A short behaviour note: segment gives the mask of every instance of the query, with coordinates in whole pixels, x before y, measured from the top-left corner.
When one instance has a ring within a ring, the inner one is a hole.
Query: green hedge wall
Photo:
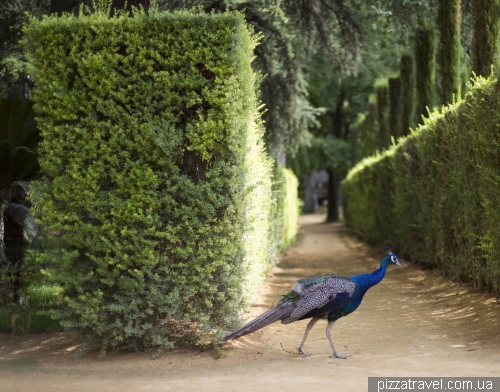
[[[148,16],[138,12],[132,17],[118,16],[110,19],[100,12],[90,16],[51,18],[31,22],[25,29],[27,50],[36,84],[32,94],[43,139],[40,149],[40,162],[45,178],[34,184],[34,197],[41,208],[39,218],[46,236],[46,246],[61,249],[56,280],[63,286],[65,307],[60,315],[64,326],[79,329],[85,341],[101,337],[103,350],[121,348],[140,349],[149,343],[166,347],[178,341],[205,343],[211,335],[214,342],[223,332],[238,325],[240,310],[251,302],[270,264],[271,163],[265,154],[256,98],[256,78],[250,66],[256,41],[247,30],[243,16],[239,14],[204,15],[185,12],[166,14],[151,9]]]
[[[365,240],[378,245],[394,244],[396,251],[410,259],[437,267],[451,277],[473,282],[478,287],[500,293],[500,182],[500,89],[500,85],[494,77],[489,79],[477,78],[470,91],[462,101],[443,108],[441,113],[436,112],[421,126],[409,136],[403,139],[395,146],[378,155],[367,158],[351,170],[343,183],[346,223]]]
[[[300,211],[298,192],[298,180],[294,173],[289,169],[278,164],[274,166],[273,177],[273,207],[271,211],[271,224],[273,251],[275,253],[284,251],[295,239],[298,229],[298,219]]]

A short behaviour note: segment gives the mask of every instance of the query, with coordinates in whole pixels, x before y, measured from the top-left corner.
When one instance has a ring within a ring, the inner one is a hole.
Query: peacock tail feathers
[[[282,303],[283,299],[277,306],[265,312],[250,322],[246,324],[237,330],[224,337],[221,341],[225,341],[237,338],[251,333],[266,326],[284,318],[289,315],[294,308],[295,304],[291,302],[283,302]]]

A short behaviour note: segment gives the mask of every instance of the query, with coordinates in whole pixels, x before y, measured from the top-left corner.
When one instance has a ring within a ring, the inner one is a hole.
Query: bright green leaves
[[[28,51],[37,85],[33,95],[44,139],[41,148],[41,166],[46,178],[36,184],[35,195],[42,208],[39,218],[47,237],[47,245],[61,250],[58,266],[58,278],[63,286],[66,306],[63,313],[65,326],[76,326],[86,334],[103,338],[104,347],[140,348],[147,344],[167,345],[180,338],[177,327],[186,322],[184,334],[199,334],[195,341],[206,340],[209,331],[233,328],[241,308],[249,304],[269,267],[274,245],[269,238],[271,194],[270,164],[264,152],[255,89],[256,79],[251,67],[254,43],[246,29],[243,17],[237,14],[195,15],[188,12],[165,14],[150,12],[149,16],[140,15],[107,19],[102,16],[49,18],[41,22],[33,20],[26,30]]]
[[[498,130],[500,97],[497,80],[492,77],[488,79],[478,78],[464,99],[452,105],[443,107],[441,112],[433,112],[423,125],[395,146],[377,155],[365,159],[352,169],[343,184],[343,193],[346,221],[361,238],[378,245],[392,243],[398,252],[413,260],[432,265],[442,269],[447,275],[472,282],[478,287],[487,288],[498,294],[500,290],[500,252],[492,244],[500,242],[500,223],[498,211],[500,200],[498,189],[500,182],[500,142]]]

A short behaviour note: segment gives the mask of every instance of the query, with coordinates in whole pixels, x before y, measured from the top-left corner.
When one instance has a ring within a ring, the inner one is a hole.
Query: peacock
[[[311,318],[307,326],[301,343],[297,350],[306,356],[311,356],[308,352],[304,351],[304,345],[309,332],[320,318],[328,320],[326,335],[334,353],[329,357],[346,358],[351,355],[342,355],[337,352],[332,339],[332,328],[338,319],[351,313],[358,308],[367,290],[381,281],[385,274],[387,266],[393,264],[401,266],[398,256],[391,252],[392,246],[388,246],[382,250],[388,254],[381,260],[379,268],[372,273],[356,275],[351,277],[329,276],[319,276],[311,278],[298,280],[293,286],[291,291],[280,300],[277,305],[235,331],[222,338],[220,342],[223,342],[249,334],[279,320],[284,324],[289,324],[295,321]]]

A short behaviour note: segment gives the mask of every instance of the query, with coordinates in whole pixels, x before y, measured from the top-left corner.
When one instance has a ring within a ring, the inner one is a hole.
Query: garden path
[[[20,335],[0,334],[0,392],[59,391],[255,391],[303,390],[310,386],[320,390],[367,391],[367,376],[498,376],[500,372],[500,301],[485,293],[473,291],[470,287],[447,281],[430,271],[403,261],[403,268],[389,267],[384,280],[367,293],[359,309],[335,324],[333,337],[339,352],[354,354],[346,360],[329,358],[330,348],[324,333],[326,322],[319,322],[309,335],[305,349],[313,354],[310,358],[292,353],[300,342],[307,320],[286,325],[277,323],[255,333],[225,344],[226,355],[218,359],[215,352],[189,349],[175,349],[156,360],[150,360],[151,353],[124,353],[99,359],[97,350],[78,360],[71,359],[71,353],[78,349],[78,340],[66,333],[34,335]],[[374,270],[384,254],[359,242],[340,224],[322,223],[324,215],[307,215],[300,218],[301,227],[297,242],[278,260],[278,264],[270,273],[247,317],[252,318],[272,306],[291,286],[296,279],[325,274],[350,275]]]

